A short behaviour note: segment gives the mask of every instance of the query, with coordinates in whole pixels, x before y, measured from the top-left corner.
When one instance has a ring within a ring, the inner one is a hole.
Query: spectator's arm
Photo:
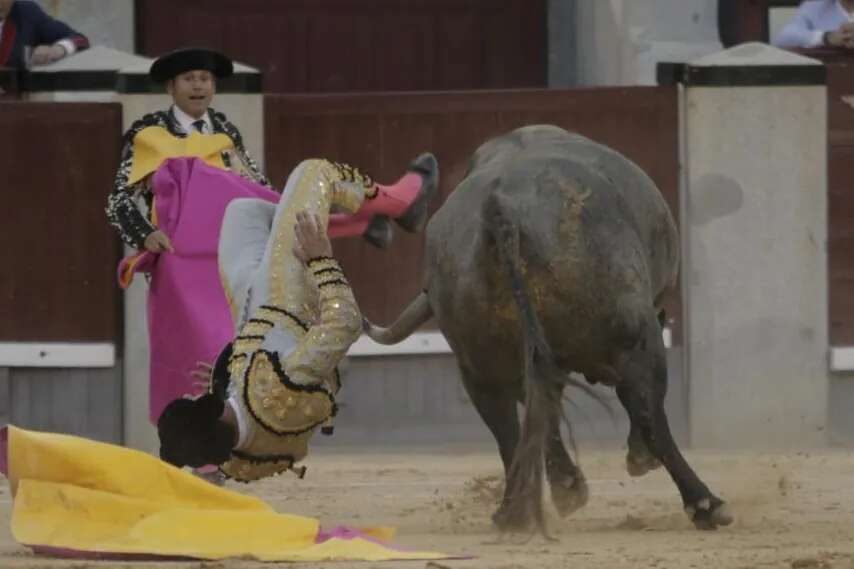
[[[799,8],[796,14],[784,27],[774,39],[773,44],[778,47],[783,48],[811,48],[823,46],[824,31],[816,30],[810,17],[806,9],[806,5],[802,4]]]
[[[337,261],[331,258],[321,258],[310,260],[306,270],[318,288],[320,315],[319,321],[312,325],[283,363],[285,373],[292,377],[305,377],[322,380],[332,376],[337,365],[361,333],[361,314],[350,287]],[[302,379],[300,383],[308,382]]]
[[[38,11],[36,19],[35,36],[37,45],[55,44],[61,46],[66,51],[66,55],[71,55],[77,51],[81,51],[88,48],[90,44],[88,38],[73,29],[65,23],[55,19],[44,12],[41,8],[37,6]]]

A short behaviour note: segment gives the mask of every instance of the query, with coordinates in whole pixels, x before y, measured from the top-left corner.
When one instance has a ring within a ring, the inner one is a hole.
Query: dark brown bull
[[[458,360],[464,384],[473,404],[497,440],[506,475],[505,497],[493,518],[501,529],[522,528],[535,521],[544,530],[542,495],[544,478],[548,479],[554,504],[564,516],[585,504],[588,492],[583,474],[570,457],[561,438],[562,393],[571,372],[582,373],[588,382],[613,386],[631,421],[626,468],[635,477],[663,464],[680,490],[686,511],[698,528],[709,529],[732,522],[723,502],[708,489],[683,458],[672,437],[663,406],[668,381],[660,318],[662,294],[677,280],[679,239],[671,214],[657,187],[640,168],[613,150],[553,126],[529,126],[486,142],[475,153],[467,175],[427,226],[426,288],[387,330],[366,322],[366,332],[378,342],[389,344],[401,341],[434,315]],[[525,416],[521,431],[516,402],[525,402]]]

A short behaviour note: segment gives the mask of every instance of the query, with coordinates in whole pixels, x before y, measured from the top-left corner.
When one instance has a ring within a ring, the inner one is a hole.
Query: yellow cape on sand
[[[211,166],[226,170],[222,157],[222,152],[234,148],[233,142],[227,135],[220,133],[205,135],[194,131],[185,137],[176,137],[163,127],[151,126],[140,130],[133,139],[133,160],[128,179],[128,184],[134,184],[148,175],[156,171],[165,159],[179,157],[198,157]]]
[[[253,558],[264,561],[281,561],[442,559],[449,557],[440,553],[400,551],[360,537],[349,539],[332,538],[319,544],[315,542],[319,529],[317,519],[278,513],[259,499],[218,487],[142,452],[71,436],[28,431],[10,426],[8,446],[9,478],[14,498],[11,529],[16,540],[25,545],[96,553],[135,554],[206,559],[222,559],[232,557]],[[388,528],[362,531],[373,537],[389,538],[394,532]]]

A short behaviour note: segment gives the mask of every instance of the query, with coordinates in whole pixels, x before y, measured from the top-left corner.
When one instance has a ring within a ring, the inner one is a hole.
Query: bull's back
[[[553,127],[529,127],[483,145],[474,156],[469,173],[428,226],[428,293],[439,323],[452,345],[482,343],[485,350],[503,342],[518,344],[518,317],[505,268],[497,255],[483,207],[489,199],[497,199],[505,217],[519,227],[521,254],[527,287],[548,336],[559,340],[553,347],[571,360],[575,352],[589,354],[592,346],[605,346],[632,324],[638,311],[645,309],[675,277],[678,253],[675,228],[667,206],[653,183],[638,167],[610,149]]]

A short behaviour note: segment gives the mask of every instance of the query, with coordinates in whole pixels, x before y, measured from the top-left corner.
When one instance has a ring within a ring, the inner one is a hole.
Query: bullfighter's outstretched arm
[[[307,261],[307,271],[319,291],[319,301],[320,317],[308,330],[292,353],[282,362],[285,373],[300,383],[316,382],[333,376],[336,367],[349,348],[358,338],[361,332],[361,314],[352,291],[339,263],[333,257],[317,257]]]

